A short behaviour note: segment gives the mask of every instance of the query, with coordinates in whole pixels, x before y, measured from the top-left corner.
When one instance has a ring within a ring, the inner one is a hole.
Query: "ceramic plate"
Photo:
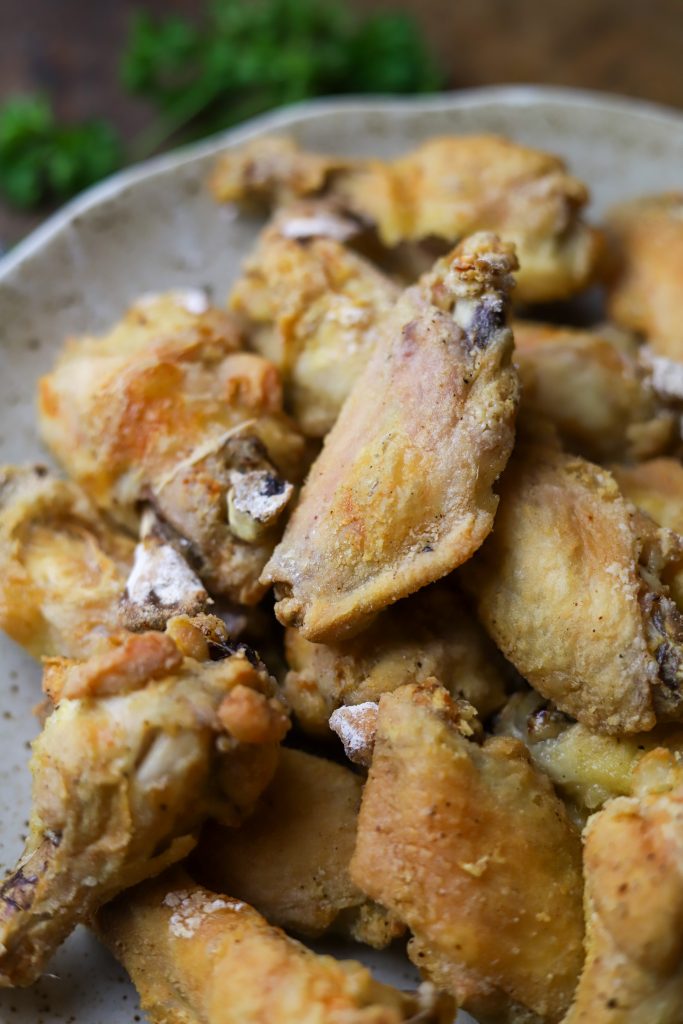
[[[528,87],[487,89],[413,100],[360,100],[318,101],[266,115],[214,139],[126,171],[91,190],[55,216],[0,262],[0,462],[45,459],[34,426],[35,379],[49,369],[65,333],[97,330],[119,317],[128,303],[144,291],[183,286],[202,286],[221,302],[258,230],[258,222],[226,207],[216,208],[203,187],[207,172],[217,154],[267,132],[289,132],[306,146],[344,155],[393,156],[433,134],[493,131],[566,157],[573,171],[589,184],[594,199],[590,214],[597,217],[605,204],[650,191],[683,187],[683,116],[647,104],[581,92]],[[145,1020],[123,972],[82,929],[59,952],[45,977],[32,990],[0,992],[1,1024],[125,1024]],[[30,712],[40,698],[39,668],[5,637],[0,637],[0,866],[10,867],[19,851],[29,809],[28,743],[38,728]],[[365,959],[384,978],[406,988],[415,975],[399,954],[370,954],[359,948],[335,948],[335,952]]]

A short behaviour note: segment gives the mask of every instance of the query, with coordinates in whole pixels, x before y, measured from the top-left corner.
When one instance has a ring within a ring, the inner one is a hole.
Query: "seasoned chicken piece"
[[[674,458],[658,458],[633,466],[614,465],[610,467],[624,496],[650,516],[657,523],[683,536],[683,464]],[[683,558],[678,562],[674,561],[662,575],[679,607],[683,612]]]
[[[282,749],[276,774],[254,813],[237,832],[211,823],[205,828],[193,858],[193,871],[211,888],[221,892],[235,892],[261,912],[270,923],[299,934],[315,936],[331,930],[382,947],[402,932],[401,926],[368,900],[350,880],[349,865],[354,848],[363,780],[344,766],[298,750]]]
[[[221,157],[210,182],[215,197],[221,201],[264,200],[277,203],[305,196],[323,196],[375,227],[381,241],[389,247],[436,238],[451,245],[475,231],[492,230],[516,245],[520,263],[518,299],[527,303],[563,298],[583,288],[592,279],[601,247],[599,234],[580,218],[589,195],[584,184],[568,174],[561,158],[492,135],[435,137],[404,156],[389,162],[374,160],[346,160],[302,152],[290,138],[276,138],[254,141]]]
[[[589,821],[585,834],[585,853],[587,945],[586,961],[573,1004],[562,1024],[678,1024],[683,1018],[683,781],[680,764],[671,753],[660,748],[644,757],[637,770],[634,797],[613,800]]]
[[[98,934],[130,973],[151,1024],[332,1024],[451,1024],[455,1009],[448,997],[439,997],[430,986],[424,986],[415,994],[404,993],[375,981],[369,971],[358,962],[317,955],[270,924],[247,903],[203,889],[177,870],[133,890],[100,910],[97,920]]]
[[[119,892],[186,856],[196,842],[194,834],[209,814],[234,826],[250,811],[275,771],[278,744],[287,728],[287,718],[273,694],[274,686],[264,668],[239,651],[219,661],[202,663],[184,656],[169,635],[159,633],[129,635],[121,645],[82,663],[57,660],[47,665],[46,687],[58,703],[32,748],[33,804],[28,842],[16,869],[0,886],[0,986],[27,985],[38,979],[52,953],[78,923],[86,921],[96,908]]]
[[[286,630],[285,651],[290,670],[285,677],[284,688],[289,703],[303,730],[321,736],[329,735],[328,717],[339,707],[378,700],[381,695],[409,682],[421,682],[431,676],[437,677],[452,695],[466,698],[484,718],[502,706],[505,699],[505,683],[502,673],[500,655],[452,585],[435,584],[383,611],[368,628],[352,639],[329,645],[310,643],[295,629]]]
[[[406,686],[380,699],[373,759],[361,806],[356,849],[351,865],[351,877],[367,894],[384,905],[413,931],[408,955],[432,982],[448,990],[481,1022],[559,1021],[569,1004],[581,968],[583,924],[580,838],[548,779],[534,769],[523,744],[509,738],[490,738],[481,746],[471,739],[472,727],[466,706],[453,701],[442,686]]]
[[[548,444],[520,444],[502,482],[500,507],[492,537],[460,575],[477,601],[480,618],[498,647],[535,689],[590,729],[617,734],[647,731],[659,721],[683,720],[683,620],[661,579],[667,568],[681,558],[681,537],[658,527],[623,498],[611,473]]]
[[[672,440],[675,432],[675,416],[658,401],[653,385],[651,369],[638,360],[636,347],[630,339],[618,336],[612,328],[582,330],[519,320],[514,323],[515,357],[522,385],[525,407],[550,419],[555,425],[567,449],[599,462],[614,458],[643,459],[662,452]]]
[[[656,354],[683,362],[683,299],[681,295],[681,281],[683,277],[683,193],[669,193],[631,200],[613,208],[607,215],[607,224],[615,262],[615,272],[609,288],[608,308],[611,317],[616,323],[644,334]]]
[[[241,338],[228,314],[208,307],[201,293],[155,295],[139,301],[108,335],[70,340],[53,372],[40,381],[40,417],[43,436],[60,461],[99,506],[130,528],[136,530],[141,502],[151,502],[161,519],[176,531],[209,589],[244,604],[258,601],[265,590],[257,580],[278,536],[277,524],[293,493],[290,481],[300,478],[305,469],[304,440],[283,414],[281,385],[276,367],[258,355],[240,350]]]
[[[489,234],[470,237],[402,296],[388,319],[364,373],[359,377],[308,478],[282,540],[263,572],[262,582],[276,584],[276,614],[282,623],[300,628],[304,638],[317,642],[339,641],[368,625],[374,613],[441,577],[471,556],[490,532],[498,500],[491,488],[505,465],[513,444],[519,383],[511,363],[512,335],[506,324],[506,309],[515,261],[512,251]]]
[[[287,404],[304,433],[321,438],[331,429],[348,394],[366,365],[381,330],[381,326],[398,299],[400,288],[371,264],[342,244],[344,221],[327,208],[311,205],[284,210],[265,230],[255,250],[246,263],[243,277],[234,285],[229,302],[231,310],[242,318],[253,346],[276,365],[282,373]]]
[[[56,655],[86,657],[98,650],[108,636],[121,631],[118,606],[133,557],[133,542],[125,535],[116,531],[97,513],[84,493],[73,483],[60,479],[42,466],[11,467],[0,467],[0,627],[35,657]]]

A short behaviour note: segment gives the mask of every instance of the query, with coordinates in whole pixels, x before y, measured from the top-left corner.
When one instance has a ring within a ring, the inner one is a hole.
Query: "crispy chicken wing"
[[[497,645],[534,688],[589,728],[619,734],[649,730],[659,721],[683,719],[683,620],[661,579],[667,567],[681,558],[681,538],[660,528],[624,500],[611,473],[549,444],[520,443],[501,485],[501,499],[494,533],[479,553],[462,571],[461,577],[476,599],[481,620]]]
[[[323,736],[329,735],[328,718],[338,707],[379,700],[380,696],[410,682],[421,682],[431,676],[437,677],[452,695],[465,697],[484,718],[503,705],[505,698],[505,684],[498,652],[452,585],[440,583],[423,589],[382,612],[370,626],[357,636],[333,645],[316,644],[306,640],[297,629],[286,630],[285,651],[289,669],[284,682],[285,693],[301,727],[307,732]]]
[[[141,502],[152,502],[161,518],[177,532],[210,589],[240,602],[256,602],[264,592],[257,580],[278,536],[276,525],[293,493],[290,480],[299,479],[305,469],[304,440],[283,414],[281,386],[276,368],[260,356],[240,350],[241,338],[228,314],[208,307],[201,293],[156,295],[139,301],[107,336],[70,340],[54,371],[40,382],[40,417],[43,436],[69,473],[83,486],[97,504],[128,527],[136,530]]]
[[[270,923],[299,934],[315,936],[331,930],[380,947],[387,944],[403,930],[360,892],[350,879],[349,864],[354,848],[362,788],[362,778],[339,764],[296,750],[283,748],[275,775],[254,813],[236,832],[211,823],[205,828],[193,858],[193,871],[211,888],[221,892],[235,892],[262,913]]]
[[[450,1024],[454,1013],[452,1002],[425,986],[415,994],[403,993],[375,981],[369,971],[358,963],[317,955],[270,924],[248,904],[201,888],[177,868],[174,872],[148,883],[101,909],[98,915],[98,932],[130,974],[152,1024],[308,1024]]]
[[[587,947],[586,961],[573,1006],[562,1024],[678,1024],[683,1018],[683,784],[680,764],[667,750],[659,749],[645,756],[636,771],[635,796],[615,799],[589,821],[585,834],[585,852]]]
[[[382,242],[389,248],[403,242],[417,243],[435,237],[451,245],[474,231],[492,230],[516,245],[520,262],[518,299],[529,303],[561,298],[581,289],[592,279],[600,249],[599,234],[584,223],[580,216],[589,196],[584,184],[568,174],[563,160],[494,135],[435,137],[404,156],[393,161],[347,160],[303,152],[288,137],[258,140],[222,156],[210,181],[215,197],[223,201],[262,200],[280,202],[303,196],[325,196],[375,227]]]
[[[612,328],[582,330],[519,320],[514,323],[515,355],[523,390],[525,407],[550,419],[556,426],[564,444],[569,450],[599,462],[614,458],[637,459],[648,458],[663,451],[672,440],[675,432],[675,416],[658,401],[653,385],[651,369],[637,358],[637,349],[630,338],[617,336]]]
[[[235,284],[228,302],[232,311],[242,318],[253,346],[282,371],[287,404],[304,433],[322,438],[332,427],[344,401],[367,363],[384,321],[399,298],[399,287],[363,258],[344,246],[344,226],[347,222],[324,207],[312,205],[284,210],[265,230],[256,249],[245,264],[243,277]]]
[[[95,510],[86,496],[74,483],[60,479],[41,466],[14,467],[0,467],[0,627],[34,656],[86,657],[97,650],[108,636],[121,631],[118,609],[133,556],[133,542],[125,534],[115,531]]]
[[[308,640],[334,642],[365,627],[376,612],[444,575],[471,556],[490,531],[498,501],[491,488],[506,464],[513,442],[519,384],[511,364],[512,336],[506,324],[506,306],[515,262],[513,253],[493,236],[481,234],[467,240],[401,297],[387,321],[366,369],[356,383],[309,476],[283,538],[263,572],[262,582],[276,584],[276,613],[282,624],[297,626]]]
[[[244,652],[228,653],[224,660],[202,663],[184,656],[170,636],[158,632],[129,635],[120,645],[83,663],[55,660],[47,665],[46,687],[58,703],[32,748],[33,804],[28,841],[16,869],[0,887],[0,985],[27,985],[35,980],[58,945],[105,900],[185,856],[196,842],[193,834],[210,814],[234,826],[253,806],[275,771],[278,744],[287,728],[287,718],[273,694],[273,684],[264,668],[251,663]]]
[[[644,334],[655,353],[673,360],[683,361],[683,299],[681,295],[681,281],[683,277],[683,193],[670,193],[632,200],[615,207],[608,213],[607,220],[616,266],[609,294],[609,313],[616,323]]]
[[[582,887],[579,836],[549,781],[534,769],[522,743],[506,738],[490,738],[482,746],[470,738],[472,727],[465,708],[452,700],[442,687],[430,685],[403,687],[381,698],[370,774],[364,792],[351,874],[356,884],[406,922],[413,934],[408,954],[433,982],[449,991],[482,1022],[559,1021],[569,1005],[582,963]]]

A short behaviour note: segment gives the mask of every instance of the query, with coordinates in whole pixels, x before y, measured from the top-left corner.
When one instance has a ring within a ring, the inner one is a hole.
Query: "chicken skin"
[[[624,500],[611,473],[547,443],[520,443],[501,484],[501,501],[494,533],[479,553],[461,572],[462,580],[475,598],[482,623],[503,653],[538,692],[590,729],[615,734],[650,731],[657,721],[683,720],[683,619],[662,580],[668,567],[681,559],[681,537],[662,529]]]
[[[257,580],[278,536],[277,523],[293,495],[292,482],[305,472],[304,440],[282,412],[282,391],[277,369],[261,356],[241,350],[242,338],[228,314],[208,307],[201,293],[178,293],[154,296],[139,301],[108,335],[70,340],[53,372],[40,381],[40,422],[44,439],[70,474],[106,512],[132,530],[137,530],[141,504],[152,503],[158,516],[172,529],[209,589],[238,602],[255,603],[265,592]]]
[[[357,885],[404,921],[413,933],[408,954],[424,974],[438,986],[452,992],[460,1004],[482,1022],[559,1022],[568,1007],[581,968],[583,926],[580,838],[548,779],[534,769],[523,744],[509,738],[489,738],[482,746],[472,739],[472,710],[452,700],[443,688],[433,683],[402,688],[380,698],[373,757],[363,797],[351,874]]]
[[[222,156],[209,183],[217,200],[229,202],[251,200],[280,203],[307,196],[326,198],[373,227],[386,247],[435,239],[451,246],[475,231],[495,231],[507,242],[515,243],[520,261],[517,298],[524,302],[539,302],[563,298],[583,288],[593,277],[601,247],[599,234],[583,222],[581,214],[589,196],[585,186],[567,173],[562,159],[492,135],[436,137],[394,161],[340,159],[301,151],[290,138],[274,137],[258,140]]]
[[[379,948],[386,945],[404,930],[380,908],[370,902],[350,880],[349,865],[354,849],[362,789],[362,778],[344,766],[301,751],[283,748],[275,775],[251,817],[236,831],[211,823],[206,826],[192,860],[192,869],[199,879],[218,892],[236,892],[263,914],[270,923],[302,935],[317,936],[327,931],[346,935]]]
[[[58,703],[32,747],[33,805],[27,844],[16,868],[0,887],[0,986],[29,985],[39,977],[52,953],[78,923],[84,922],[107,899],[186,856],[196,842],[195,832],[209,815],[235,826],[252,808],[275,771],[278,747],[288,723],[265,668],[253,665],[242,650],[205,664],[183,655],[171,636],[157,632],[129,635],[119,646],[81,663],[56,659],[46,665],[46,689]]]
[[[35,657],[59,655],[67,657],[86,657],[98,650],[111,635],[121,631],[118,609],[133,558],[133,541],[124,534],[116,531],[99,515],[86,496],[74,483],[60,479],[41,466],[14,467],[0,467],[0,628]]]
[[[655,354],[683,363],[683,344],[681,282],[683,278],[683,193],[670,193],[631,200],[613,208],[607,215],[607,226],[612,245],[615,268],[609,291],[608,309],[611,317],[617,324],[643,333]]]
[[[398,286],[366,260],[343,245],[346,221],[327,208],[310,205],[285,209],[263,233],[230,295],[229,308],[242,319],[253,347],[276,364],[282,374],[287,405],[304,434],[321,438],[331,429],[348,394],[367,363],[384,321],[400,295]]]
[[[331,643],[360,631],[380,610],[443,576],[470,557],[490,532],[498,501],[492,489],[512,450],[519,384],[511,363],[512,335],[505,320],[515,261],[512,251],[489,234],[471,236],[399,299],[363,373],[357,380],[310,473],[284,535],[263,572],[262,582],[276,586],[276,614],[283,624],[299,628],[306,640]]]
[[[586,881],[586,960],[573,1005],[562,1024],[678,1024],[683,1018],[683,786],[680,763],[670,752],[660,748],[646,755],[637,768],[634,795],[613,800],[589,821],[585,834],[584,866]]]
[[[648,458],[665,450],[672,442],[675,432],[675,417],[658,399],[654,389],[651,369],[639,360],[635,343],[627,336],[619,336],[612,328],[583,330],[518,320],[513,325],[516,352],[515,357],[522,385],[525,407],[552,420],[567,450],[599,462],[620,458],[631,460]]]
[[[410,682],[420,682],[435,675],[453,696],[465,697],[485,719],[505,702],[505,681],[498,652],[453,586],[439,583],[423,589],[380,613],[372,624],[357,636],[333,645],[310,643],[295,629],[287,629],[285,637],[285,652],[289,669],[284,681],[284,692],[299,724],[306,732],[323,737],[329,735],[329,716],[339,707],[378,701],[381,695]]]
[[[247,903],[201,888],[178,868],[101,908],[97,918],[98,933],[131,975],[151,1024],[287,1024],[427,1024],[451,1024],[455,1011],[452,1002],[426,987],[414,994],[404,993],[375,981],[369,971],[358,963],[317,955],[269,923]]]

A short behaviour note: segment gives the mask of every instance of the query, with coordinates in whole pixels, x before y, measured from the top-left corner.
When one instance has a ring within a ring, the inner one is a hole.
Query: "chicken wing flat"
[[[492,135],[436,137],[394,161],[362,160],[351,161],[302,152],[290,138],[272,138],[256,141],[222,156],[210,181],[214,195],[221,201],[263,200],[281,202],[304,196],[325,196],[375,227],[385,246],[436,238],[451,246],[474,231],[491,230],[516,246],[521,265],[517,298],[528,303],[562,298],[584,287],[593,277],[600,248],[599,234],[582,221],[581,214],[589,196],[584,184],[568,174],[560,158]]]
[[[154,296],[139,301],[108,335],[70,340],[53,372],[40,381],[40,420],[43,437],[66,469],[100,507],[132,530],[137,529],[141,503],[152,502],[159,516],[178,534],[211,590],[247,604],[259,600],[264,590],[256,581],[278,537],[277,522],[293,494],[292,483],[305,471],[304,440],[282,413],[282,392],[277,368],[260,356],[240,350],[241,337],[229,315],[206,306],[202,293],[178,293]]]
[[[302,935],[316,936],[332,930],[379,947],[389,944],[403,929],[369,901],[350,880],[349,865],[354,848],[363,780],[346,767],[298,750],[282,749],[276,774],[250,818],[236,832],[211,823],[206,826],[192,860],[192,871],[213,890],[238,893],[272,924]]]
[[[525,407],[552,420],[568,450],[599,462],[614,458],[643,459],[662,453],[672,441],[675,431],[675,417],[658,399],[653,386],[651,369],[639,360],[634,342],[626,336],[618,336],[612,328],[582,330],[519,320],[514,323],[515,355],[523,390]]]
[[[400,294],[398,286],[369,262],[343,245],[345,221],[332,211],[316,205],[286,209],[267,227],[232,291],[229,302],[230,309],[243,320],[252,345],[278,367],[282,373],[287,405],[304,434],[321,438],[331,429],[345,400],[369,358],[382,326]]]
[[[581,968],[583,924],[580,838],[548,779],[534,769],[523,744],[508,738],[489,738],[482,746],[472,740],[470,720],[442,687],[433,685],[407,686],[380,698],[373,758],[361,808],[356,849],[350,868],[355,883],[406,923],[413,933],[408,954],[429,979],[448,991],[482,1022],[559,1021],[569,1004]]]
[[[359,963],[317,955],[270,924],[248,904],[199,887],[178,869],[146,884],[99,910],[98,933],[131,975],[151,1024],[265,1024],[402,1024],[450,1024],[455,1011],[452,1002],[427,987],[411,995],[376,982],[368,970]]]
[[[105,900],[187,855],[196,842],[194,833],[210,814],[234,826],[251,810],[275,770],[279,742],[288,724],[283,709],[273,696],[273,685],[264,668],[253,666],[243,651],[228,655],[223,660],[203,663],[184,657],[172,637],[158,632],[130,635],[117,647],[82,663],[58,661],[47,664],[47,688],[59,702],[32,747],[33,806],[26,848],[17,866],[0,888],[0,986],[25,985],[34,982],[59,944]]]
[[[505,684],[498,652],[453,586],[439,583],[423,589],[383,611],[370,626],[357,636],[333,645],[315,644],[305,639],[297,629],[287,629],[285,639],[285,652],[289,669],[284,681],[285,694],[299,724],[306,732],[321,736],[329,736],[329,716],[340,706],[378,701],[381,695],[410,682],[422,682],[430,676],[437,677],[452,695],[466,698],[484,719],[505,702]]]
[[[617,734],[650,730],[658,720],[680,720],[683,716],[683,620],[661,579],[667,568],[682,557],[679,535],[661,529],[623,498],[611,473],[550,445],[530,443],[519,446],[501,484],[501,500],[494,533],[480,553],[461,572],[464,583],[474,595],[482,622],[503,653],[536,690],[591,729]]]
[[[615,799],[589,821],[585,835],[585,854],[587,942],[586,960],[573,1005],[562,1024],[679,1024],[683,1017],[683,782],[679,762],[667,751],[660,749],[645,756],[638,769],[634,797]]]
[[[16,467],[0,467],[0,627],[34,656],[86,657],[97,650],[109,635],[122,631],[117,611],[133,558],[133,542],[124,534],[116,531],[99,515],[83,492],[74,483],[60,479],[41,466]]]
[[[610,316],[616,323],[644,334],[653,350],[659,355],[683,362],[683,346],[681,280],[683,276],[683,193],[670,193],[636,199],[617,206],[608,213],[607,224],[616,263],[616,271],[610,287],[608,305]]]
[[[376,612],[444,575],[471,556],[490,532],[498,500],[491,488],[507,462],[513,443],[519,384],[511,363],[512,335],[506,324],[506,309],[515,261],[512,251],[493,236],[482,234],[469,238],[416,285],[404,293],[387,320],[366,369],[356,383],[309,476],[283,538],[264,570],[262,581],[276,585],[276,614],[282,623],[300,628],[304,638],[317,642],[336,641],[365,627]]]

